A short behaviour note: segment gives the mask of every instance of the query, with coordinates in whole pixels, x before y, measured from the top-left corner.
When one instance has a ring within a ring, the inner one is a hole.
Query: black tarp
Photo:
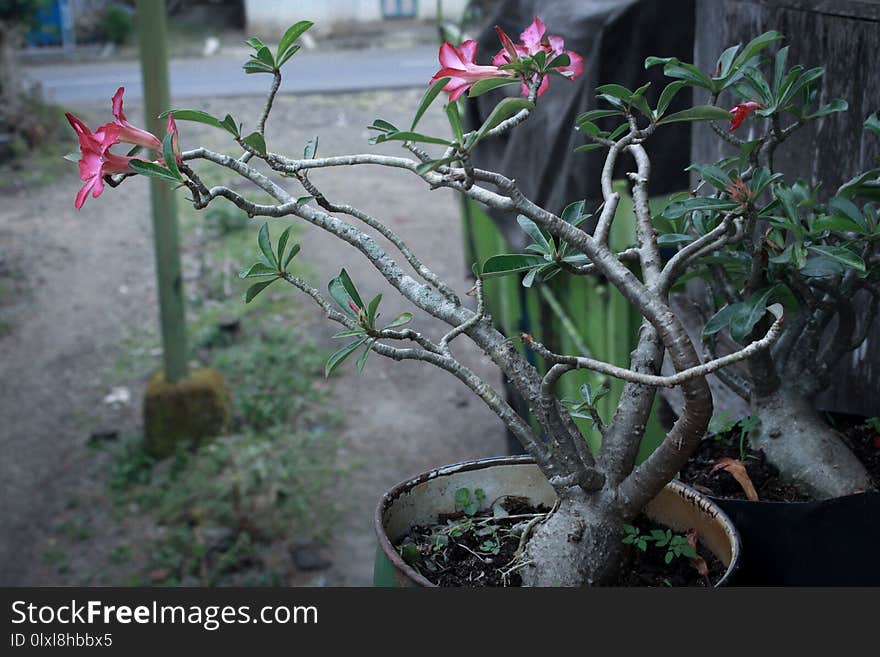
[[[618,83],[633,89],[649,81],[648,99],[655,101],[667,80],[659,67],[644,70],[646,56],[673,56],[692,61],[694,32],[694,4],[692,0],[504,0],[479,38],[478,63],[485,64],[501,48],[493,26],[497,24],[515,40],[536,15],[546,23],[548,33],[564,36],[566,48],[584,56],[585,74],[572,82],[554,77],[530,119],[502,139],[485,141],[474,153],[473,162],[479,168],[495,170],[515,179],[527,197],[557,214],[569,203],[584,198],[595,205],[600,197],[599,179],[604,159],[601,151],[574,153],[574,148],[587,142],[574,128],[576,116],[598,106],[594,88],[604,83]],[[654,166],[649,193],[655,195],[687,188],[688,178],[684,171],[690,156],[690,123],[678,123],[660,129],[646,144]],[[478,126],[504,94],[519,93],[514,85],[469,101],[467,118],[472,126]],[[523,240],[511,217],[493,216],[513,246],[521,245]],[[682,91],[669,111],[690,106],[690,92]],[[620,165],[632,168],[632,162],[622,158]],[[621,167],[615,174],[621,177],[625,170]]]

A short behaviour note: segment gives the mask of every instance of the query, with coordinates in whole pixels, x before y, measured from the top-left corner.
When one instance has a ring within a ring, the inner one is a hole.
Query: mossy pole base
[[[228,431],[231,417],[229,392],[220,373],[210,368],[194,369],[188,377],[173,383],[166,381],[163,371],[156,372],[147,384],[144,396],[144,437],[146,450],[154,457],[162,458],[173,453],[181,443],[198,446]]]
[[[173,191],[168,183],[155,179],[150,179],[151,195],[160,316],[163,347],[164,370],[167,381],[173,383],[187,378],[187,354],[179,238]],[[165,133],[165,122],[158,116],[169,107],[168,67],[165,8],[165,0],[137,0],[137,18],[140,40],[140,53],[147,129],[161,138]]]

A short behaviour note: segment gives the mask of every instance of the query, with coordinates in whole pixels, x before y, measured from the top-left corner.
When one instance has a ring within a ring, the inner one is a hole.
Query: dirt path
[[[0,209],[0,258],[4,274],[23,271],[28,294],[17,306],[11,331],[0,338],[0,453],[0,585],[77,583],[70,577],[60,577],[43,558],[57,537],[57,519],[74,500],[87,500],[94,514],[102,514],[104,483],[83,476],[94,456],[87,446],[89,435],[104,424],[123,429],[138,426],[140,389],[132,388],[132,404],[111,407],[101,402],[107,393],[105,372],[117,359],[121,344],[157,317],[146,184],[130,181],[76,213],[71,205],[77,182],[72,171],[46,188],[16,191]],[[372,512],[380,494],[396,482],[421,470],[463,459],[504,453],[504,433],[499,421],[448,374],[412,363],[396,363],[373,356],[361,376],[348,369],[331,383],[346,419],[344,458],[358,466],[346,471],[348,496],[332,548],[334,566],[310,581],[315,584],[365,585],[370,583],[373,553]],[[457,198],[447,191],[430,192],[413,176],[364,167],[354,171],[319,172],[313,176],[328,197],[355,204],[387,220],[436,271],[463,292],[469,288],[461,256]],[[378,116],[404,124],[417,103],[420,91],[322,96],[284,97],[269,125],[269,145],[276,151],[298,153],[308,139],[319,133],[321,154],[341,154],[377,148],[394,153],[394,147],[368,147],[365,126]],[[360,255],[314,228],[302,231],[303,256],[316,272],[315,283],[323,288],[343,263],[364,290],[385,293],[386,313],[404,309]],[[253,120],[258,104],[241,98],[188,103],[212,112]],[[333,327],[307,305],[303,320],[329,348]],[[218,147],[222,134],[186,123],[182,138],[185,147],[203,139]],[[478,372],[492,371],[487,360],[463,342],[458,348]],[[427,114],[424,129],[440,133],[444,130],[440,111]],[[99,531],[88,546],[97,554],[106,551],[108,536]],[[84,109],[103,120],[104,103]],[[418,318],[420,328],[431,325],[425,318]],[[138,108],[133,105],[127,113],[138,117]]]

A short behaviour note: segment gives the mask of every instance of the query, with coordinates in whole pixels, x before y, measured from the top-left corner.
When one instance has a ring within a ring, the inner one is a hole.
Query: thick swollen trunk
[[[831,498],[872,489],[874,484],[864,467],[847,446],[841,436],[819,417],[812,402],[799,392],[784,386],[764,396],[755,396],[752,401],[752,410],[761,420],[760,430],[749,439],[752,445],[763,450],[769,461],[779,468],[783,478],[797,483],[818,498]]]
[[[526,547],[525,560],[531,563],[521,570],[524,586],[552,587],[561,586],[571,587],[600,585],[610,583],[618,572],[624,555],[622,517],[612,504],[580,491],[562,499],[558,508],[546,521],[536,527]]]

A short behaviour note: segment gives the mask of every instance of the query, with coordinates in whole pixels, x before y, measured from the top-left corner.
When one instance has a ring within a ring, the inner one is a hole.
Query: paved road
[[[299,53],[285,67],[286,80],[281,93],[335,92],[419,86],[425,85],[438,68],[436,46],[424,46],[405,50],[339,51],[330,53],[310,52]],[[25,75],[41,83],[48,99],[61,104],[96,101],[112,94],[118,86],[126,86],[126,99],[138,99],[141,94],[141,76],[138,61],[80,64],[57,64],[28,67]],[[248,95],[266,91],[270,76],[260,74],[246,75],[241,67],[247,56],[221,55],[212,57],[175,60],[170,63],[171,96],[175,101],[188,98]]]

